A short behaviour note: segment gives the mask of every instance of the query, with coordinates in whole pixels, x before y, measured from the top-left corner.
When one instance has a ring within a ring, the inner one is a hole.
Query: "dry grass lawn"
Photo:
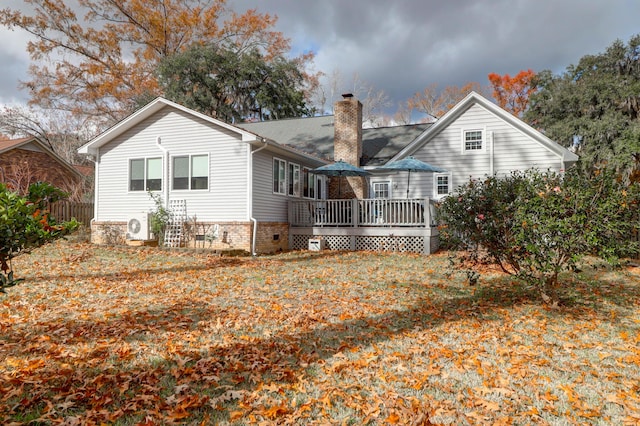
[[[203,252],[171,251],[154,248],[98,247],[76,242],[59,242],[16,260],[16,274],[28,280],[0,296],[0,424],[10,424],[238,424],[470,424],[631,425],[640,423],[640,268],[613,269],[584,267],[578,275],[561,277],[566,286],[561,308],[547,308],[532,291],[502,275],[485,270],[478,286],[467,286],[462,275],[447,276],[447,255],[421,256],[389,253],[295,252],[255,258],[219,258]]]

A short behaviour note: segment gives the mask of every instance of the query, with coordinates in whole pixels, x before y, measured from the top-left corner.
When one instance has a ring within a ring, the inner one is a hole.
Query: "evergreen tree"
[[[602,167],[607,164],[613,167],[623,176],[628,177],[638,170],[640,151],[640,35],[635,35],[626,45],[620,40],[615,41],[604,53],[583,56],[577,65],[570,65],[562,75],[556,75],[547,70],[538,74],[536,81],[538,92],[532,95],[529,108],[525,115],[525,120],[544,131],[546,135],[564,145],[574,147],[581,158],[582,167],[588,170]]]

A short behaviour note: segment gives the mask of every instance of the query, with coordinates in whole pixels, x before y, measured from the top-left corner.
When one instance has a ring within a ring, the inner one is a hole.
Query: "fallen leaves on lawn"
[[[393,253],[295,252],[255,258],[221,258],[202,252],[146,248],[106,247],[60,242],[17,260],[16,269],[28,280],[0,300],[0,421],[4,424],[191,424],[521,424],[586,423],[633,424],[640,419],[640,320],[640,270],[594,272],[570,283],[567,305],[552,311],[537,302],[530,291],[491,269],[483,272],[489,282],[473,287],[445,275],[447,260],[443,253],[427,257]]]

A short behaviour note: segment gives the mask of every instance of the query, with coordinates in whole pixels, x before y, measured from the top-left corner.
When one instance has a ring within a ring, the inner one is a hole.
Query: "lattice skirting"
[[[422,253],[424,248],[424,236],[357,236],[329,235],[323,237],[326,243],[325,248],[332,250],[352,250],[351,244],[352,238],[355,238],[355,249],[359,251],[394,251],[403,252]],[[292,244],[290,249],[297,250],[304,250],[308,248],[308,241],[314,236],[304,235],[292,235]],[[437,247],[432,247],[432,251],[437,250]]]

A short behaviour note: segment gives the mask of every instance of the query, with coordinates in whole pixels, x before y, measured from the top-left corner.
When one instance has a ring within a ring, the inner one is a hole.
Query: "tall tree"
[[[167,97],[186,106],[226,121],[231,122],[254,118],[259,120],[298,117],[311,114],[305,103],[304,84],[304,73],[299,62],[279,56],[268,59],[256,49],[240,52],[212,45],[207,46],[196,44],[186,50],[164,59],[160,64],[158,71],[159,82]]]
[[[289,50],[289,42],[281,33],[272,30],[276,18],[266,14],[260,14],[254,9],[241,14],[231,11],[223,0],[79,0],[73,9],[65,0],[25,0],[29,7],[27,12],[7,8],[0,10],[0,24],[12,28],[20,28],[35,36],[35,41],[29,43],[28,48],[33,63],[30,68],[31,80],[21,84],[31,92],[31,103],[46,108],[59,109],[107,120],[119,119],[134,106],[139,97],[160,94],[159,87],[154,73],[161,59],[177,53],[194,43],[216,44],[236,52],[249,51],[258,47],[269,57],[280,55]]]
[[[520,117],[527,109],[531,95],[536,92],[535,77],[535,72],[530,69],[521,71],[512,78],[509,74],[501,75],[494,73],[489,73],[488,78],[493,89],[493,96],[499,106],[516,116]]]
[[[538,92],[532,95],[529,108],[523,117],[529,122],[545,131],[546,135],[566,146],[572,146],[580,154],[582,166],[589,169],[598,168],[606,164],[613,166],[626,178],[637,170],[640,149],[640,35],[636,35],[626,44],[618,39],[602,53],[582,57],[577,65],[569,65],[564,73],[556,75],[547,70],[538,74],[536,81]]]
[[[475,82],[471,82],[461,86],[446,86],[443,90],[439,90],[437,84],[432,84],[426,87],[423,91],[414,93],[414,96],[407,101],[407,108],[410,110],[415,110],[426,115],[426,121],[433,121],[439,118],[472,91],[484,94],[485,91],[479,83]]]

